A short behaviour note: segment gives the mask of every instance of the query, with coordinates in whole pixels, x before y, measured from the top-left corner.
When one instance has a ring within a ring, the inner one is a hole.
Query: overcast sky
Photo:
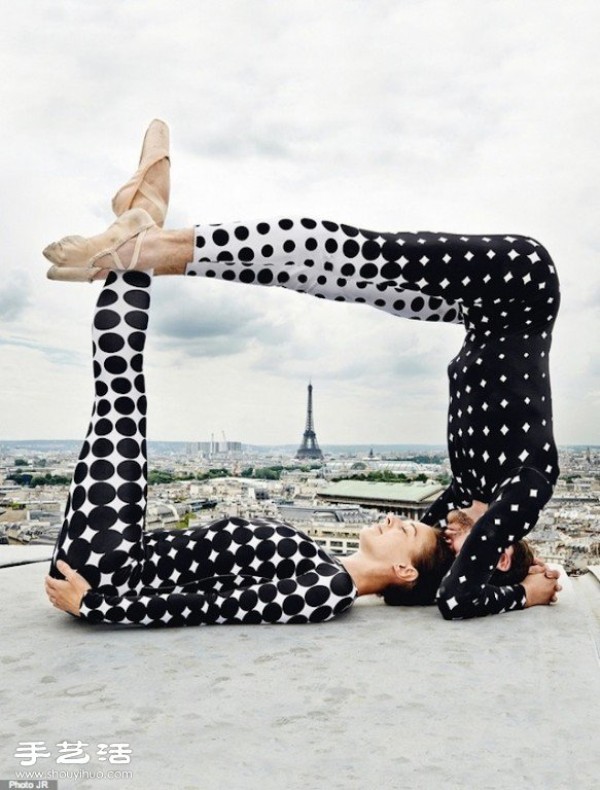
[[[0,192],[3,244],[0,253],[0,439],[83,437],[87,428],[92,396],[89,325],[98,285],[49,282],[41,248],[67,233],[95,234],[111,221],[110,197],[135,169],[144,128],[154,116],[167,120],[172,132],[172,200],[167,226],[303,214],[385,231],[428,230],[467,233],[522,233],[542,240],[557,263],[564,295],[551,356],[557,443],[600,443],[600,326],[599,73],[597,0],[268,0],[85,0],[21,0],[6,6],[0,39],[3,188]],[[366,307],[327,302],[275,288],[241,286],[197,278],[170,277],[155,281],[146,367],[149,395],[149,438],[194,441],[216,436],[250,443],[295,443],[302,437],[308,378],[314,383],[316,432],[320,443],[444,443],[447,400],[446,366],[462,343],[462,327],[405,321]]]

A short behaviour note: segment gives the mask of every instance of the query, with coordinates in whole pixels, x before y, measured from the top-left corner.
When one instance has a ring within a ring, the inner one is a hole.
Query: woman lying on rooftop
[[[453,560],[440,529],[392,516],[362,532],[357,553],[340,559],[330,556],[309,537],[293,527],[273,519],[228,517],[199,528],[144,531],[147,487],[146,428],[147,405],[143,369],[143,358],[153,278],[147,272],[110,273],[99,295],[93,321],[93,367],[95,375],[95,394],[91,423],[74,472],[62,530],[57,542],[46,587],[51,603],[93,623],[105,622],[161,626],[195,625],[213,623],[301,623],[326,621],[350,608],[358,595],[380,593],[399,585],[432,602],[438,585]]]
[[[524,577],[502,585],[492,575],[511,566],[515,543],[532,528],[558,474],[551,424],[547,353],[559,299],[555,271],[545,250],[536,241],[519,237],[473,237],[424,233],[377,233],[323,220],[285,218],[162,232],[168,197],[168,132],[156,121],[146,134],[139,170],[112,201],[119,218],[106,232],[90,239],[67,237],[43,251],[54,264],[47,276],[62,280],[104,280],[93,322],[95,398],[90,428],[75,470],[64,522],[45,585],[52,604],[90,621],[168,625],[239,622],[310,622],[326,620],[348,609],[358,595],[382,593],[387,603],[432,603],[439,586],[438,606],[447,619],[507,611],[557,600],[557,573],[540,564],[521,569]],[[393,517],[362,531],[358,553],[341,559],[331,557],[303,533],[275,520],[228,518],[198,529],[145,533],[146,477],[146,401],[142,366],[152,280],[154,274],[186,274],[289,288],[338,301],[362,302],[407,318],[466,323],[469,331],[462,350],[450,365],[449,449],[453,473],[452,484],[418,523]],[[443,532],[451,513],[477,511],[474,527],[453,564]]]

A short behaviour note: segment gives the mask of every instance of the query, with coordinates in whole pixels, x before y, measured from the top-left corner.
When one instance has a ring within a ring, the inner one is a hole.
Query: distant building
[[[318,520],[325,521],[329,521],[333,523],[345,523],[349,521],[358,521],[362,512],[358,505],[336,507],[331,505],[320,506],[316,505],[303,505],[294,502],[290,503],[278,503],[278,510],[283,520],[287,521],[300,522]]]
[[[318,498],[328,502],[340,504],[355,504],[386,511],[390,511],[409,518],[418,519],[422,516],[435,499],[444,491],[444,486],[436,483],[394,483],[344,480],[330,485],[325,489],[318,492]]]
[[[186,450],[188,455],[203,455],[207,456],[224,455],[231,453],[242,453],[242,442],[222,440],[221,441],[213,440],[214,441],[191,442],[186,445]]]

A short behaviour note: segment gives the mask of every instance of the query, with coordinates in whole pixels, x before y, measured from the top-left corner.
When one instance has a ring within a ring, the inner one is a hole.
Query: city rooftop
[[[153,630],[87,625],[49,607],[42,587],[51,551],[47,546],[1,546],[0,550],[2,610],[2,747],[0,779],[14,778],[19,770],[84,770],[90,778],[59,779],[59,790],[103,788],[197,790],[276,790],[393,788],[495,790],[596,788],[600,764],[596,746],[600,732],[599,690],[600,580],[592,573],[564,580],[559,605],[467,621],[445,622],[434,608],[388,608],[376,597],[361,598],[347,615],[326,624],[303,626],[240,626]],[[83,741],[92,759],[85,765],[57,765],[58,743],[65,742]],[[43,741],[50,755],[27,769],[13,756],[20,742]],[[129,765],[108,765],[96,756],[100,744],[128,743],[132,753]],[[94,779],[96,770],[130,769],[131,779]]]

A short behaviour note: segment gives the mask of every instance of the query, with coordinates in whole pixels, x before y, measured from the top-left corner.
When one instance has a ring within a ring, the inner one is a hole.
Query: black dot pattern
[[[197,226],[194,262],[187,267],[186,274],[220,278],[229,281],[278,286],[338,301],[366,303],[395,314],[418,320],[461,322],[454,289],[444,290],[436,300],[424,297],[414,302],[414,291],[429,293],[424,287],[422,263],[416,268],[407,265],[415,254],[423,255],[415,234],[381,234],[331,222],[305,218],[276,218],[258,221],[252,224],[232,223],[218,226]]]
[[[480,500],[491,504],[488,513],[478,521],[440,590],[439,606],[445,617],[458,618],[524,607],[524,587],[491,588],[488,582],[501,552],[532,529],[559,475],[558,456],[553,434],[549,363],[552,331],[560,303],[559,283],[553,262],[546,249],[535,239],[519,235],[463,235],[428,231],[390,233],[367,230],[326,220],[293,217],[219,225],[230,241],[224,249],[211,226],[196,226],[197,245],[194,260],[186,269],[187,274],[282,287],[336,301],[367,304],[391,314],[410,319],[464,324],[467,333],[461,349],[449,366],[448,446],[453,476],[451,486],[432,506],[423,520],[444,525],[448,511]],[[238,228],[243,228],[243,245],[236,240]],[[229,256],[224,263],[217,255],[225,249]],[[269,257],[260,253],[268,245]]]
[[[145,342],[145,334],[132,332],[131,326],[140,322],[146,325],[151,278],[146,272],[109,273],[99,296],[92,326],[93,365],[96,396],[87,435],[74,471],[63,524],[52,558],[50,574],[57,578],[63,578],[54,565],[58,559],[63,559],[80,572],[99,593],[115,595],[128,592],[139,585],[144,562],[143,524],[147,489],[145,480],[146,458],[144,377],[142,371],[140,354]]]
[[[183,530],[156,530],[144,535],[145,555],[139,585],[126,593],[114,595],[91,590],[82,598],[80,616],[92,623],[104,622],[155,627],[224,624],[314,623],[331,619],[349,609],[356,598],[357,590],[350,576],[340,563],[326,553],[310,538],[289,525],[276,520],[256,518],[252,521],[232,516],[202,527]],[[113,546],[105,542],[106,552],[113,551]]]
[[[178,626],[231,623],[313,623],[331,619],[350,608],[358,594],[352,578],[338,561],[330,557],[309,537],[290,526],[274,520],[225,519],[203,527],[185,530],[144,531],[147,492],[146,405],[143,359],[152,277],[144,272],[112,273],[108,276],[99,297],[93,321],[93,361],[96,394],[90,425],[73,474],[63,525],[51,560],[50,575],[62,579],[55,562],[62,558],[90,582],[92,589],[81,599],[80,616],[91,623],[103,622],[147,626]],[[230,237],[244,240],[240,230],[216,237],[224,245]]]

